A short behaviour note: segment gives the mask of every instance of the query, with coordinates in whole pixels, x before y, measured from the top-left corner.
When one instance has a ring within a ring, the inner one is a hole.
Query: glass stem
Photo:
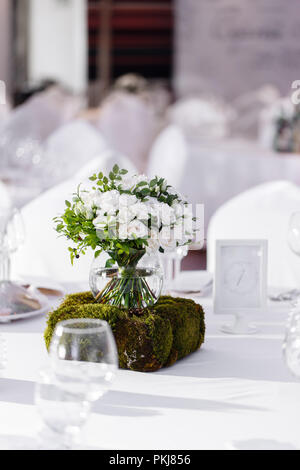
[[[174,275],[174,279],[177,279],[180,273],[181,269],[181,261],[183,260],[175,258],[175,266],[174,271],[175,271]]]
[[[9,282],[10,280],[10,270],[11,266],[10,255],[6,253],[5,253],[1,255],[0,260],[0,282],[6,281]]]

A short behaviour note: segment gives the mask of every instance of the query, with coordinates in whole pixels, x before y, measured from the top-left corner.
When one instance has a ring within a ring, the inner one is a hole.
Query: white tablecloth
[[[300,448],[300,384],[291,375],[283,362],[281,349],[288,307],[271,305],[263,316],[257,319],[260,331],[252,336],[230,336],[219,332],[219,326],[226,318],[213,315],[211,298],[196,298],[205,307],[207,330],[205,344],[198,351],[169,368],[153,373],[141,373],[120,370],[111,391],[95,405],[94,411],[85,429],[84,438],[84,448],[129,449],[263,449],[267,448],[284,449]],[[37,372],[47,359],[42,333],[45,326],[45,316],[7,324],[0,324],[0,331],[8,342],[8,365],[0,380],[0,448],[34,446],[34,439],[40,424],[33,400],[34,384]]]

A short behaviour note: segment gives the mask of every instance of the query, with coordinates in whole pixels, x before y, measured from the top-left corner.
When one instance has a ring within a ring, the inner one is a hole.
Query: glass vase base
[[[92,271],[90,277],[90,283],[92,292],[95,298],[96,302],[110,305],[131,310],[139,310],[154,305],[158,299],[161,291],[162,283],[162,278],[158,272],[149,268],[137,268],[133,271],[124,270],[124,271],[112,268],[104,268]]]

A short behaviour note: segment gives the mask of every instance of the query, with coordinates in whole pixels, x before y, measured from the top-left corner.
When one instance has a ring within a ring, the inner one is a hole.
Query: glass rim
[[[64,320],[59,322],[55,328],[54,335],[58,335],[60,329],[61,330],[67,333],[80,334],[84,333],[86,334],[104,331],[109,329],[108,324],[105,320],[96,319],[82,318],[73,318],[75,319]],[[74,323],[81,324],[90,323],[95,325],[90,327],[84,328],[73,328],[69,326]]]

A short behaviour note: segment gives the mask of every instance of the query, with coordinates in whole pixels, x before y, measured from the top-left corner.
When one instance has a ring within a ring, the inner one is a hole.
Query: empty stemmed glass
[[[162,262],[164,269],[164,291],[167,292],[171,290],[173,286],[174,282],[178,277],[180,273],[181,267],[181,263],[183,259],[188,253],[188,248],[185,244],[185,246],[180,246],[176,248],[171,252],[165,252],[161,257]]]
[[[289,369],[293,375],[299,378],[300,376],[300,307],[296,306],[292,311],[289,316],[288,321],[286,327],[286,332],[283,344],[283,350],[285,361]]]
[[[61,442],[63,448],[71,448],[77,445],[80,440],[80,431],[89,414],[91,404],[102,396],[109,388],[116,375],[118,364],[118,358],[116,346],[112,332],[107,322],[94,319],[75,319],[60,322],[56,328],[50,346],[50,372],[46,373],[46,379],[38,381],[36,391],[36,403],[47,430],[52,434],[57,443]]]
[[[1,261],[0,269],[1,267],[0,274],[0,282],[5,280],[8,276],[9,266],[9,258],[7,244],[7,230],[8,224],[11,218],[12,213],[11,209],[7,207],[2,207],[4,208],[0,208],[0,256],[1,254],[0,263]]]
[[[86,422],[90,413],[90,402],[82,399],[75,394],[67,392],[59,386],[54,370],[49,367],[41,370],[38,375],[35,390],[35,403],[39,414],[43,423],[43,427],[39,430],[38,437],[38,447],[42,450],[64,450],[75,448],[80,445],[80,440],[81,428]]]
[[[292,252],[298,256],[300,256],[300,211],[298,212],[294,212],[291,216],[289,222],[288,232],[287,237],[288,244]],[[294,301],[299,299],[300,295],[300,289],[293,289],[282,294],[280,300],[290,301]]]
[[[9,207],[0,207],[0,315],[9,315],[15,313],[16,307],[17,304],[28,297],[27,291],[17,284],[12,282],[10,278],[10,262],[11,256],[19,247],[24,241],[24,227],[20,212],[16,209]]]

